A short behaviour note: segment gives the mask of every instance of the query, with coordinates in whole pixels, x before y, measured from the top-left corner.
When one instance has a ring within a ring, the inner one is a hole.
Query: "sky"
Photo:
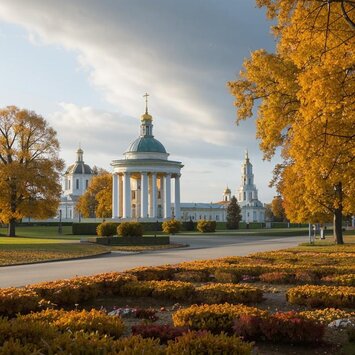
[[[224,188],[228,185],[234,194],[240,184],[241,166],[246,148],[254,168],[255,181],[261,202],[270,202],[276,192],[268,186],[277,157],[271,162],[263,161],[255,135],[255,117],[236,126],[236,109],[226,83],[236,79],[244,61],[252,51],[262,48],[272,51],[276,45],[263,10],[256,8],[254,0],[149,0],[2,0],[0,4],[0,107],[12,105],[33,110],[42,115],[56,129],[61,146],[60,155],[68,165],[76,160],[76,149],[81,145],[86,163],[110,170],[110,161],[121,158],[128,145],[139,136],[140,117],[144,110],[144,93],[149,92],[149,111],[153,118],[155,138],[163,143],[171,158],[184,164],[181,181],[181,198],[183,202],[215,202],[221,200]]]

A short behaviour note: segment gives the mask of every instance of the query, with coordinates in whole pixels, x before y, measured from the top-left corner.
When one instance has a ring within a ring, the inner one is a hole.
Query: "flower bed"
[[[200,305],[193,305],[185,309],[179,310],[172,315],[174,325],[178,327],[187,327],[193,330],[208,330],[214,333],[225,332],[231,332],[234,320],[243,314],[250,314],[260,316],[267,314],[267,311],[256,308],[243,305],[234,305],[226,303],[224,304]]]
[[[354,307],[355,303],[355,287],[339,286],[323,286],[305,285],[291,288],[287,291],[286,296],[289,303],[303,305],[314,307],[318,306],[325,307]]]
[[[263,294],[262,290],[252,286],[247,285],[235,284],[213,283],[211,284],[204,285],[196,288],[196,297],[199,302],[207,303],[211,304],[212,303],[254,303],[262,301]]]

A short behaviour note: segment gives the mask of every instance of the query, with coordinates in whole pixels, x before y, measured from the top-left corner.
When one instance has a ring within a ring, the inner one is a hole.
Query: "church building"
[[[80,196],[85,192],[88,187],[89,183],[93,176],[93,171],[90,166],[84,163],[83,156],[84,152],[80,147],[77,151],[77,159],[75,163],[69,166],[64,174],[63,179],[63,192],[61,197],[59,209],[58,214],[58,218],[61,213],[62,219],[74,219],[79,217],[75,209],[75,206]]]
[[[258,199],[258,192],[254,183],[253,167],[249,159],[248,152],[246,151],[243,163],[241,169],[241,184],[236,194],[237,201],[241,208],[242,216],[242,221],[247,223],[256,222],[262,223],[265,222],[265,209],[262,203]]]
[[[124,154],[123,159],[115,160],[111,163],[113,170],[112,219],[122,218],[124,220],[139,219],[142,221],[152,221],[175,218],[180,220],[181,216],[180,195],[180,182],[181,170],[183,166],[181,162],[170,160],[168,159],[169,155],[161,142],[154,138],[153,131],[153,118],[148,112],[148,107],[147,100],[148,94],[146,94],[146,108],[145,112],[141,117],[140,133],[139,137],[132,142]],[[172,182],[173,184],[174,203],[172,206]]]

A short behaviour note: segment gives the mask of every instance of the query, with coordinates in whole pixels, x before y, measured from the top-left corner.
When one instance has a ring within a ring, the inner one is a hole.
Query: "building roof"
[[[152,152],[163,153],[167,153],[163,144],[153,137],[151,136],[142,136],[138,138],[137,138],[128,148],[126,152]]]
[[[93,172],[90,166],[81,162],[76,162],[76,163],[69,166],[66,171],[65,174],[93,174]]]

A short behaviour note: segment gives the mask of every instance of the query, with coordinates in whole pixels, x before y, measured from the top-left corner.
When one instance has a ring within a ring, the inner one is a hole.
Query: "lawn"
[[[42,237],[38,238],[6,237],[0,236],[0,266],[37,262],[52,260],[57,260],[89,256],[93,256],[110,250],[105,247],[98,245],[93,245],[74,243],[68,240],[55,239],[53,238],[46,239]]]

